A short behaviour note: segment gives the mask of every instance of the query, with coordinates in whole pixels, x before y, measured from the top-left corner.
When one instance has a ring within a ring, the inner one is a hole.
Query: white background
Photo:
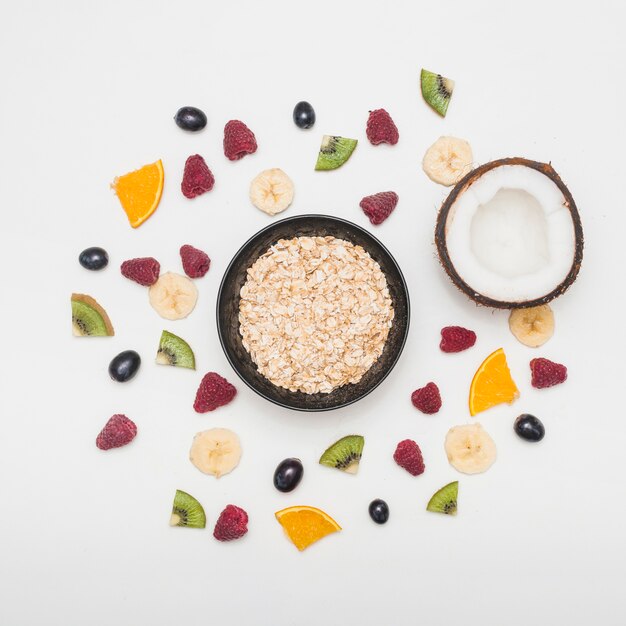
[[[623,623],[626,543],[624,529],[624,201],[624,13],[619,2],[524,2],[514,6],[499,2],[215,2],[188,0],[181,2],[3,2],[0,23],[0,205],[2,212],[2,358],[0,362],[0,623],[4,626],[42,625],[291,624],[552,624]],[[248,181],[267,167],[282,167],[296,182],[296,199],[284,216],[323,211],[368,227],[390,248],[406,274],[412,301],[412,324],[407,346],[396,369],[380,388],[355,406],[325,414],[299,414],[270,405],[238,381],[219,348],[214,319],[215,296],[224,268],[241,243],[271,220],[249,204]],[[419,166],[425,149],[443,133],[470,140],[477,164],[508,155],[551,161],[572,192],[583,218],[586,242],[582,273],[573,288],[553,305],[557,326],[554,338],[537,352],[518,344],[507,329],[507,313],[477,308],[449,284],[434,255],[433,232],[436,211],[448,191],[428,180]],[[442,438],[452,425],[469,422],[467,395],[473,371],[488,353],[503,346],[522,396],[514,405],[495,408],[477,418],[498,443],[498,462],[484,475],[463,476],[447,465]],[[127,258],[154,255],[165,270],[181,271],[178,248],[187,242],[206,250],[213,260],[193,314],[183,322],[165,322],[149,307],[146,290],[120,276],[118,265]],[[167,178],[161,204],[151,220],[133,231],[109,186],[114,177],[162,157]],[[239,433],[244,451],[239,468],[218,481],[195,470],[186,457],[194,433],[217,425]],[[344,530],[299,553],[284,536],[273,512],[290,504],[318,505],[338,520]],[[117,332],[112,339],[76,339],[71,336],[69,297],[72,291],[92,294],[107,308]],[[364,456],[356,478],[317,465],[318,456],[334,439],[356,431],[366,437]],[[240,391],[233,404],[201,417],[191,409],[199,378],[211,369],[226,375]],[[155,366],[153,360],[163,327],[183,335],[197,352],[198,372]],[[457,80],[447,118],[441,119],[422,102],[418,79],[421,66]],[[358,138],[361,142],[349,162],[337,172],[312,171],[322,133]],[[217,180],[214,191],[190,202],[179,188],[184,159],[194,152],[204,155]],[[124,412],[138,424],[139,434],[131,446],[105,453],[94,447],[95,437],[110,414]],[[175,489],[192,492],[206,508],[209,526],[204,532],[167,526]],[[222,153],[222,129],[228,119],[243,119],[257,135],[258,153],[231,164]],[[212,539],[212,524],[228,502],[244,507],[251,516],[248,536],[225,545]],[[531,389],[528,362],[539,355],[567,364],[569,381],[548,391]],[[401,132],[399,145],[372,147],[364,137],[368,110],[388,109]],[[397,209],[381,227],[372,227],[357,206],[362,196],[392,188],[401,196]],[[420,443],[428,469],[420,478],[408,476],[391,458],[396,442],[409,436]],[[477,346],[457,356],[438,350],[439,328],[451,324],[467,325],[478,333]],[[305,479],[292,495],[273,490],[272,470],[286,456],[299,456],[305,464]],[[136,379],[122,386],[108,379],[107,366],[114,354],[130,348],[139,350],[144,362]],[[459,478],[459,515],[454,519],[425,512],[425,504],[437,487]],[[438,382],[445,404],[437,416],[423,416],[410,405],[410,392],[431,380]],[[512,431],[513,418],[524,411],[542,418],[548,434],[540,445],[525,444]],[[201,134],[182,133],[171,119],[180,105],[202,107],[210,121]],[[95,244],[109,250],[111,265],[101,273],[89,273],[76,262],[80,250]],[[292,107],[305,98],[317,111],[317,125],[304,133],[291,122]],[[370,522],[366,506],[376,496],[388,500],[392,519],[382,528]]]

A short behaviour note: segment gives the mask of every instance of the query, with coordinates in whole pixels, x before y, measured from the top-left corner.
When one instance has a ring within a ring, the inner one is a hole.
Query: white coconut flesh
[[[575,235],[574,224],[564,196],[558,187],[550,178],[538,171],[522,165],[504,165],[487,171],[458,196],[450,208],[446,222],[446,246],[452,265],[462,280],[476,293],[498,301],[519,303],[543,297],[563,283],[571,269],[575,254]]]

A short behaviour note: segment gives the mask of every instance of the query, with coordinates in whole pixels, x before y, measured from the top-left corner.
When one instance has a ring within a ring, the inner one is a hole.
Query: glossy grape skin
[[[369,512],[370,516],[375,523],[379,524],[383,524],[387,522],[389,518],[389,508],[387,504],[384,500],[380,499],[375,499],[370,503],[369,508]]]
[[[296,104],[293,113],[293,118],[294,122],[299,128],[304,129],[310,128],[315,124],[316,116],[313,108],[307,101],[301,101]]]
[[[273,480],[275,488],[282,492],[289,492],[294,490],[300,482],[303,476],[303,466],[300,460],[296,458],[287,458],[278,465],[275,471]]]
[[[181,129],[193,132],[196,132],[204,129],[207,123],[207,117],[205,113],[196,107],[186,106],[178,110],[174,119],[176,123]]]
[[[545,428],[542,422],[536,417],[530,414],[522,414],[517,417],[514,423],[514,430],[519,437],[531,442],[537,442],[542,440],[545,435]]]
[[[136,375],[141,363],[140,355],[135,350],[127,350],[120,353],[111,360],[108,370],[111,378],[118,382],[126,382],[130,380]]]
[[[82,251],[79,256],[79,264],[86,269],[93,271],[101,270],[107,266],[109,260],[108,253],[102,247],[91,247]]]

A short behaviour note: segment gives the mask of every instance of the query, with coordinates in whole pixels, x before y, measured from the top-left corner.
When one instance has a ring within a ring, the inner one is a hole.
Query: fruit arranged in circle
[[[223,428],[214,428],[196,433],[190,451],[190,461],[202,472],[219,478],[235,469],[241,458],[242,450],[238,436],[233,431]]]
[[[156,358],[157,364],[174,366],[195,369],[195,356],[191,348],[187,342],[178,336],[163,329],[160,340]]]
[[[454,88],[454,81],[432,72],[422,69],[420,78],[422,95],[427,104],[442,117],[445,117],[447,110]]]
[[[161,198],[164,182],[164,172],[162,162],[159,160],[116,178],[111,185],[118,197],[132,227],[135,228],[139,226],[151,216],[157,208]]]
[[[273,482],[276,489],[282,492],[291,492],[298,486],[303,476],[303,465],[299,458],[287,458],[280,462],[274,473]]]
[[[82,251],[79,256],[79,264],[86,269],[93,271],[101,270],[107,266],[109,260],[108,253],[102,247],[91,247]]]
[[[375,523],[380,524],[384,524],[388,521],[389,517],[389,508],[387,504],[384,500],[380,499],[374,499],[370,504],[368,509],[370,517]]]
[[[188,277],[172,272],[167,272],[160,276],[158,280],[149,288],[149,300],[151,305],[158,314],[165,319],[172,320],[177,320],[187,317],[194,309],[197,301],[198,291],[194,283]]]
[[[535,442],[541,441],[545,435],[545,428],[540,419],[530,414],[521,414],[515,419],[514,426],[514,430],[519,437],[528,441]]]
[[[205,528],[206,524],[206,517],[205,512],[201,504],[192,495],[177,489],[173,503],[170,521],[170,526],[175,526],[195,528]]]
[[[539,347],[546,343],[553,335],[555,325],[553,312],[549,304],[534,307],[521,309],[513,309],[510,314],[509,319],[509,327],[513,335],[524,345],[530,347]]]
[[[446,485],[440,489],[433,495],[428,503],[427,508],[428,511],[452,515],[456,515],[457,511],[458,487],[458,481],[454,481]]]
[[[455,469],[463,473],[472,474],[484,472],[495,462],[497,453],[495,442],[479,423],[453,426],[447,433],[444,444],[445,449],[448,460]]]
[[[115,333],[110,320],[105,310],[91,297],[85,294],[80,294],[74,293],[71,297],[72,319],[72,328],[74,336],[113,336]]]
[[[110,377],[117,382],[126,382],[134,377],[138,372],[141,362],[140,354],[133,350],[126,350],[115,356],[111,361],[108,369]]]
[[[315,170],[332,170],[338,168],[347,161],[357,146],[358,140],[336,136],[324,135],[322,141],[317,161],[315,166]]]
[[[283,527],[286,534],[298,549],[301,551],[329,534],[339,531],[341,527],[338,523],[322,510],[309,506],[293,506],[281,510],[275,513],[276,518]]]
[[[364,438],[359,435],[350,435],[342,438],[333,444],[324,452],[320,458],[319,463],[326,466],[336,468],[351,474],[357,473],[364,445]]]
[[[471,383],[469,397],[469,409],[472,416],[480,412],[502,403],[511,403],[519,397],[519,391],[511,376],[504,351],[500,348],[492,353],[485,359],[476,372]]]
[[[207,116],[203,111],[195,107],[189,106],[184,106],[178,110],[174,118],[175,122],[179,128],[187,131],[196,132],[204,129],[207,123]]]
[[[311,128],[314,124],[316,120],[316,114],[311,104],[305,101],[300,101],[295,105],[293,112],[293,121],[298,128],[305,129]]]

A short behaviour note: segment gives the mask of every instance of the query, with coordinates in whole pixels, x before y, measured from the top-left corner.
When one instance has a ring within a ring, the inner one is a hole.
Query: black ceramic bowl
[[[384,380],[393,368],[401,354],[407,337],[409,324],[409,300],[407,288],[403,275],[395,260],[381,242],[364,229],[348,221],[324,215],[304,215],[278,221],[263,229],[246,242],[234,256],[224,274],[217,297],[217,321],[219,338],[227,358],[236,372],[247,385],[261,396],[281,406],[302,411],[323,411],[346,406],[366,396]],[[247,269],[272,245],[281,239],[290,239],[301,236],[333,236],[362,246],[380,266],[386,278],[395,313],[391,328],[382,354],[357,384],[346,384],[330,393],[307,394],[278,387],[258,372],[255,364],[242,344],[238,321],[240,290],[245,282]]]

